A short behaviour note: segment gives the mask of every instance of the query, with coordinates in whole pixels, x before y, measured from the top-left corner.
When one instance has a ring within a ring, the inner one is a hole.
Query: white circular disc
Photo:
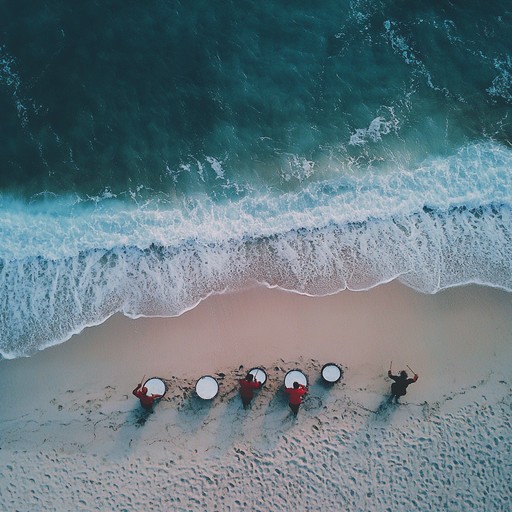
[[[322,376],[326,382],[334,383],[337,382],[341,377],[341,370],[337,365],[333,364],[328,364],[323,367],[322,372]]]
[[[291,388],[293,387],[294,382],[297,382],[302,385],[307,386],[308,383],[307,378],[304,373],[299,370],[291,370],[286,374],[284,382],[286,388]]]
[[[267,379],[267,375],[265,371],[261,368],[254,368],[249,371],[249,373],[253,375],[254,379],[255,380],[261,383],[261,385],[264,385]]]
[[[161,395],[163,396],[166,392],[166,385],[161,379],[157,378],[151,378],[144,383],[144,385],[148,390],[146,394],[149,395]]]
[[[219,387],[216,379],[210,376],[203,376],[197,381],[196,386],[196,392],[200,398],[207,400],[214,398],[218,394]]]

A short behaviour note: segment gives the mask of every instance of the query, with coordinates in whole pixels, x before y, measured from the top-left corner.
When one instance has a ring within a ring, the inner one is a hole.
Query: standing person
[[[285,392],[289,395],[289,406],[295,416],[297,416],[298,411],[300,406],[302,402],[303,397],[308,391],[307,387],[295,381],[292,388],[285,388]]]
[[[139,398],[142,407],[147,410],[151,410],[155,400],[162,397],[164,395],[154,394],[147,395],[148,389],[144,386],[143,386],[141,381],[133,391],[133,395]]]
[[[261,388],[261,383],[254,379],[253,375],[251,373],[247,373],[246,377],[243,379],[239,379],[240,393],[244,409],[246,409],[249,405],[254,396],[254,390]]]
[[[418,374],[414,373],[414,377],[409,379],[406,370],[402,370],[399,375],[393,375],[390,368],[388,371],[388,377],[394,380],[391,386],[391,393],[390,402],[394,398],[396,403],[398,403],[398,399],[406,394],[406,390],[408,386],[418,380]]]

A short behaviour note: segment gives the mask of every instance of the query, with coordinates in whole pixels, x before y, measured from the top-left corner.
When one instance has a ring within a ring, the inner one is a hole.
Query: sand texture
[[[479,287],[456,288],[433,296],[420,295],[394,283],[364,293],[345,292],[331,297],[311,298],[260,288],[211,298],[179,318],[131,320],[117,316],[63,344],[24,359],[0,362],[4,403],[0,417],[0,509],[26,511],[152,510],[173,511],[217,510],[350,511],[509,511],[512,504],[511,422],[512,298],[508,293]],[[130,392],[143,374],[165,378],[170,390],[150,415],[142,410]],[[309,377],[310,391],[296,419],[290,413],[282,386],[286,371],[300,367]],[[398,405],[388,403],[390,381],[386,374],[392,358],[394,371],[410,364],[421,376]],[[268,383],[257,393],[250,409],[243,410],[236,380],[257,364],[268,371]],[[217,377],[221,391],[213,401],[201,401],[194,393],[196,378],[208,373]],[[339,364],[344,372],[342,380],[331,387],[322,383],[320,369],[329,360]]]

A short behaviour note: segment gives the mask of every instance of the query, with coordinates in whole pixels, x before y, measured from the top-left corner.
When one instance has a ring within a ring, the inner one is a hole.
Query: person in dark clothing
[[[289,406],[295,416],[297,416],[298,411],[300,406],[302,402],[303,397],[308,391],[307,387],[298,383],[299,382],[294,382],[292,388],[285,388],[285,392],[289,395]]]
[[[399,375],[393,375],[390,369],[387,376],[394,380],[391,386],[391,393],[390,402],[394,398],[396,403],[398,403],[398,399],[406,394],[406,390],[408,386],[418,380],[418,375],[415,373],[413,378],[408,378],[408,373],[404,370],[402,370]]]
[[[137,386],[132,392],[134,396],[136,396],[140,401],[142,407],[147,410],[151,410],[154,402],[158,398],[160,398],[164,395],[153,394],[147,395],[148,389],[144,386],[142,386],[142,382],[137,385]]]
[[[243,379],[239,379],[240,390],[240,394],[242,401],[244,409],[248,407],[254,396],[254,390],[261,388],[261,383],[254,379],[253,375],[251,373],[247,373],[246,377]]]

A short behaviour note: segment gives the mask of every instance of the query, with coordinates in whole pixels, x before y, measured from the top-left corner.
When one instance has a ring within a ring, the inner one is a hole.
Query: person
[[[147,410],[151,410],[155,400],[162,397],[164,395],[154,394],[147,395],[148,389],[144,386],[143,386],[141,381],[133,391],[133,395],[139,398],[142,407]]]
[[[418,380],[418,375],[415,373],[413,378],[408,378],[408,373],[404,370],[402,370],[399,375],[393,375],[390,368],[388,371],[388,377],[394,380],[391,386],[391,393],[390,402],[394,398],[396,403],[398,403],[398,399],[406,394],[406,390],[408,386]]]
[[[261,388],[261,383],[254,379],[254,377],[251,373],[247,373],[246,377],[243,379],[239,379],[240,390],[240,394],[242,401],[244,409],[248,407],[254,396],[254,390]]]
[[[300,406],[302,402],[303,397],[308,391],[307,387],[298,383],[300,382],[295,381],[292,388],[285,388],[285,392],[289,395],[289,406],[294,416],[297,416],[298,411]]]

